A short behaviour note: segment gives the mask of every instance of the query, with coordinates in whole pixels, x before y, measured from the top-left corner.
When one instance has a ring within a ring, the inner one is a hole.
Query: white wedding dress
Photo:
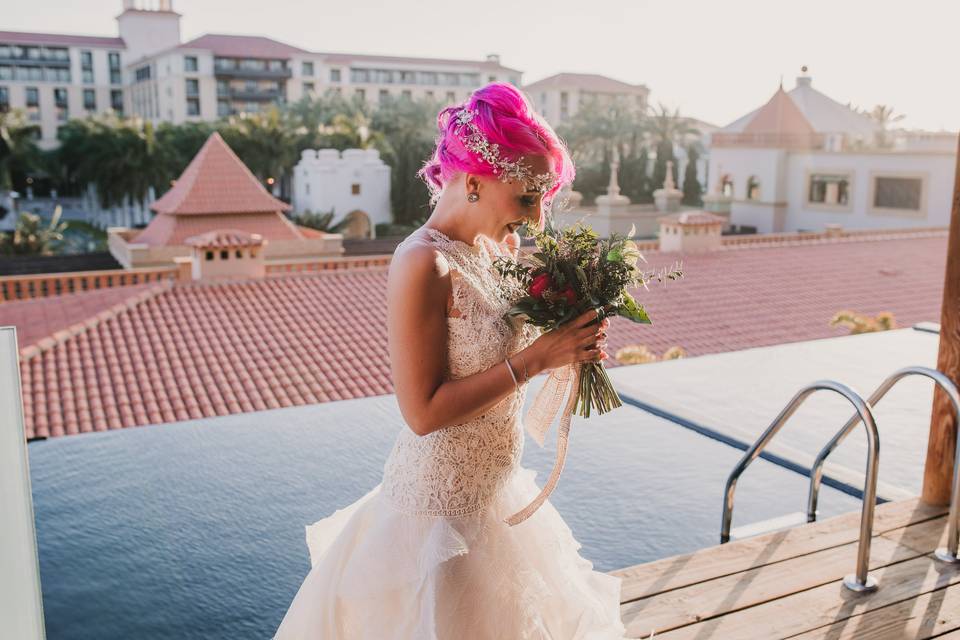
[[[527,519],[512,527],[503,520],[531,502],[541,491],[534,481],[536,471],[519,466],[525,438],[521,414],[526,387],[524,383],[519,393],[512,393],[477,418],[420,437],[403,424],[385,466],[382,482],[357,501],[306,528],[312,566],[275,634],[275,640],[608,640],[626,637],[619,613],[621,578],[593,570],[593,564],[578,553],[581,546],[549,499]],[[455,380],[492,367],[536,339],[536,329],[519,321],[502,318],[510,303],[505,283],[491,266],[500,246],[485,238],[475,245],[451,239],[439,231],[425,226],[426,236],[408,237],[404,242],[427,242],[438,248],[450,265],[454,304],[448,319],[448,377]]]

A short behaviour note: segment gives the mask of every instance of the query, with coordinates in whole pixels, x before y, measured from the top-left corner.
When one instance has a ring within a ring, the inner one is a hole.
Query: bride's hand
[[[606,346],[606,330],[609,325],[609,318],[604,318],[600,323],[596,323],[597,313],[596,309],[589,309],[578,316],[537,338],[525,351],[529,352],[530,360],[537,363],[538,372],[580,362],[601,361],[609,356],[604,350]]]

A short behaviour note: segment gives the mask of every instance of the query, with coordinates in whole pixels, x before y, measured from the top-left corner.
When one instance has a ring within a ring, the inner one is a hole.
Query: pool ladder
[[[811,470],[807,510],[807,522],[816,521],[818,497],[826,459],[855,428],[858,423],[863,422],[867,435],[867,458],[856,568],[855,573],[844,576],[843,585],[854,592],[867,592],[877,589],[877,581],[868,571],[877,483],[878,462],[880,445],[873,407],[900,380],[913,374],[931,378],[950,398],[960,425],[960,395],[951,380],[939,370],[916,366],[900,369],[888,376],[867,401],[848,386],[832,380],[819,380],[805,386],[798,392],[742,457],[728,477],[725,488],[721,532],[721,545],[729,541],[734,495],[738,479],[746,469],[759,455],[803,402],[816,391],[827,390],[840,394],[854,406],[855,413],[819,453]],[[960,562],[958,555],[960,506],[960,438],[958,436],[954,465],[951,500],[948,522],[947,546],[936,550],[935,555],[939,561],[954,563]]]

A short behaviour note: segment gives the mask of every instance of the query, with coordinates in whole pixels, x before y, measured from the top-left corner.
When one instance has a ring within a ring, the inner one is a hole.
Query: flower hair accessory
[[[559,177],[556,173],[550,172],[533,175],[529,167],[521,161],[513,161],[500,157],[499,144],[491,144],[484,134],[473,122],[476,112],[462,106],[455,115],[457,125],[454,131],[460,139],[465,148],[477,154],[487,163],[493,167],[493,172],[503,181],[518,180],[530,189],[543,193],[550,189],[558,181]]]

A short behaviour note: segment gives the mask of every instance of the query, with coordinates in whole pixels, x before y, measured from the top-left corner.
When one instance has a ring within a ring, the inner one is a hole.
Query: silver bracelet
[[[509,362],[509,358],[506,358],[504,361],[507,367],[514,382],[515,386],[518,390],[519,387],[516,376],[512,367]]]

